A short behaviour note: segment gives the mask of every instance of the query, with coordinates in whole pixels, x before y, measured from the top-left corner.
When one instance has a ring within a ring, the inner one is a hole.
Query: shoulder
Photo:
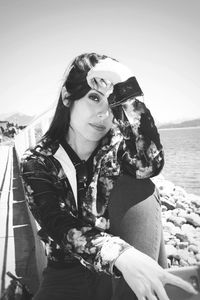
[[[59,146],[59,143],[45,140],[40,141],[35,147],[27,149],[23,155],[20,162],[21,170],[22,172],[27,171],[31,171],[43,168],[43,169],[50,168],[52,164],[53,155],[57,150]]]

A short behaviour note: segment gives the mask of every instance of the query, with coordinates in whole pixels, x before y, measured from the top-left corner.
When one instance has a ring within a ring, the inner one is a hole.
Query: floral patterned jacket
[[[44,139],[33,148],[26,151],[21,162],[21,172],[24,184],[26,196],[30,210],[41,227],[39,234],[46,243],[46,253],[50,262],[56,262],[63,266],[78,260],[89,269],[110,274],[114,273],[114,265],[115,261],[120,254],[131,246],[118,237],[114,236],[109,233],[109,219],[107,207],[111,190],[115,181],[121,174],[126,173],[136,178],[148,178],[157,175],[162,169],[164,162],[162,146],[160,142],[159,135],[150,112],[145,105],[139,102],[135,104],[134,108],[135,114],[134,124],[129,124],[124,127],[117,121],[113,124],[113,128],[108,133],[102,140],[98,151],[93,160],[93,176],[91,181],[87,188],[86,193],[82,202],[78,204],[76,171],[74,166],[67,153],[58,141],[53,141]],[[78,212],[81,211],[81,218]]]

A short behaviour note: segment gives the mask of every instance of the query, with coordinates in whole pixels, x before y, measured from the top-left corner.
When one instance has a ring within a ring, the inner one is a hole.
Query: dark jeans
[[[157,261],[161,266],[166,267],[167,265],[162,234],[161,212],[159,196],[152,181],[148,179],[142,180],[137,180],[123,174],[116,183],[111,194],[109,205],[109,210],[111,225],[111,234],[119,236],[128,242],[136,248],[150,256]],[[43,276],[43,281],[38,293],[33,300],[45,300],[49,299],[54,300],[131,300],[137,299],[132,291],[126,283],[123,278],[119,279],[113,279],[105,274],[99,275],[91,272],[80,265],[71,269],[57,270],[50,268],[45,269]]]
[[[51,267],[46,268],[43,273],[43,280],[41,284],[40,288],[37,294],[35,295],[34,300],[110,300],[112,293],[112,288],[111,277],[107,275],[103,274],[99,275],[97,273],[93,273],[80,264],[75,267],[67,269],[55,269]]]
[[[139,250],[156,260],[162,267],[167,268],[167,262],[163,238],[161,218],[161,208],[159,195],[152,181],[148,179],[142,180],[137,180],[127,176],[121,176],[112,192],[109,206],[109,210],[111,225],[111,230],[112,234],[119,236]],[[112,300],[132,300],[137,299],[135,295],[123,278],[118,279],[113,279],[113,295]]]

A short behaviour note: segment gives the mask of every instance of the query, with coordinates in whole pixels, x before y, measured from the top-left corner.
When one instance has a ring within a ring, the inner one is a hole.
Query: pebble
[[[195,254],[197,254],[199,251],[198,247],[194,245],[189,245],[188,247],[188,251],[191,251]]]
[[[195,226],[196,228],[197,226],[200,227],[200,216],[193,212],[192,212],[186,216],[186,218],[187,222]]]
[[[176,206],[175,202],[173,201],[169,198],[170,199],[164,198],[163,197],[162,204],[167,207],[168,210],[171,210],[175,208]]]
[[[187,222],[186,219],[186,218],[181,217],[172,215],[167,219],[172,222],[173,222],[174,225],[180,227]]]
[[[176,186],[171,182],[163,177],[163,175],[158,175],[152,179],[160,192],[163,224],[164,238],[168,262],[168,267],[180,267],[200,264],[200,196],[187,193],[181,186]]]
[[[192,204],[193,204],[198,208],[200,208],[200,197],[196,195],[190,194],[188,194],[188,197]]]
[[[181,258],[179,262],[179,265],[182,267],[188,266],[188,262]]]
[[[184,249],[188,247],[189,243],[187,242],[180,242],[179,245],[179,249]]]
[[[165,247],[166,249],[167,257],[172,257],[170,256],[174,257],[177,257],[177,249],[172,245],[168,244],[167,243]]]
[[[200,254],[196,254],[196,256],[195,256],[197,261],[200,261]]]

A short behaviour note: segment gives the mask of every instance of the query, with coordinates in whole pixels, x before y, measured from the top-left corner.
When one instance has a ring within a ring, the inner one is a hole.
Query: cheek
[[[80,130],[81,128],[84,129],[84,127],[87,123],[88,119],[88,113],[86,109],[84,108],[80,108],[79,110],[79,107],[75,107],[77,108],[71,111],[70,122],[71,127],[75,129],[79,129]]]
[[[109,118],[108,119],[108,126],[112,127],[114,119],[114,116],[111,111]]]
[[[72,116],[71,121],[70,119],[70,124],[72,128],[76,129],[83,128],[86,122],[85,123],[84,115],[81,116],[81,115],[77,116]]]

